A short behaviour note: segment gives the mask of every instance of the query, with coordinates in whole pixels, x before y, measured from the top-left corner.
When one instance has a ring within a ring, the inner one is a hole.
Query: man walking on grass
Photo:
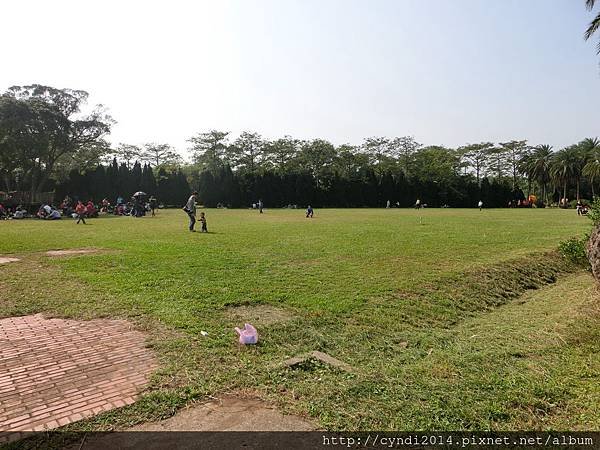
[[[195,232],[194,227],[196,220],[196,201],[197,191],[192,192],[192,193],[183,209],[188,215],[189,219],[189,232]]]
[[[86,206],[80,201],[78,201],[75,211],[78,219],[77,222],[78,225],[82,221],[84,225],[86,224],[85,217],[87,210]]]

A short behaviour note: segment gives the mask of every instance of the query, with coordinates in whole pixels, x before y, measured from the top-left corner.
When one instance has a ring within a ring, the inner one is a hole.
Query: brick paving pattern
[[[28,316],[0,319],[0,432],[40,431],[59,427],[96,414],[133,403],[140,392],[148,383],[150,374],[157,366],[155,358],[151,351],[144,346],[144,334],[134,330],[128,322],[119,320],[102,320],[82,321],[55,319],[45,319],[40,314]]]

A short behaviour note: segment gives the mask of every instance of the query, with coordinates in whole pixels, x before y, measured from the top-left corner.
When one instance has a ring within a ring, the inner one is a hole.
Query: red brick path
[[[39,315],[0,319],[0,431],[35,431],[55,428],[106,411],[133,403],[137,395],[147,383],[156,363],[152,352],[144,347],[144,335],[136,331],[126,321],[110,320],[79,321],[56,319],[46,319]]]

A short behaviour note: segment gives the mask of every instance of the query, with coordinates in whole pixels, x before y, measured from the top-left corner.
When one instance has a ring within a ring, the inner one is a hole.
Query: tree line
[[[113,148],[106,139],[114,122],[100,105],[84,116],[81,111],[88,97],[86,92],[38,85],[10,87],[0,98],[0,174],[4,191],[28,190],[33,193],[53,189],[59,197],[65,194],[96,199],[126,197],[139,189],[155,195],[164,203],[174,205],[181,204],[191,190],[199,190],[201,202],[209,206],[220,204],[236,207],[246,206],[260,199],[267,205],[275,207],[289,204],[339,207],[382,206],[389,200],[393,205],[410,206],[418,199],[432,206],[472,207],[481,199],[486,206],[504,206],[510,201],[522,200],[536,193],[539,207],[563,199],[589,199],[595,194],[600,176],[600,144],[597,138],[589,138],[555,152],[550,145],[530,145],[525,139],[498,143],[484,142],[453,148],[423,145],[410,136],[366,138],[360,145],[335,145],[324,139],[301,140],[288,136],[271,140],[249,130],[233,137],[227,131],[211,130],[196,134],[188,139],[191,160],[187,161],[167,143],[148,143],[140,146],[122,143]]]

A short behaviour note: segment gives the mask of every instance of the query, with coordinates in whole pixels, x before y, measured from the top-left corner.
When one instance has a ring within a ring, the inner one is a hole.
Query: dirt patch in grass
[[[77,450],[83,447],[90,450],[102,450],[108,448],[195,448],[198,444],[198,436],[190,433],[163,433],[166,432],[192,432],[251,431],[266,432],[297,431],[312,431],[318,429],[315,425],[301,417],[293,415],[285,415],[274,407],[254,397],[230,395],[207,402],[191,404],[172,417],[163,420],[135,426],[124,430],[144,433],[115,433],[91,435],[82,438],[81,434],[72,436],[68,450]],[[248,436],[244,435],[243,440],[239,441],[240,434],[207,433],[201,436],[203,448],[241,448],[249,445]],[[271,436],[258,434],[254,438],[258,439],[255,444],[250,440],[250,448],[272,447],[273,442]]]
[[[101,251],[101,249],[93,248],[84,248],[80,249],[70,249],[56,250],[52,250],[45,252],[46,255],[52,257],[56,257],[69,256],[87,254],[97,253]]]
[[[284,415],[279,411],[261,400],[254,398],[242,398],[235,396],[226,396],[206,403],[193,405],[180,411],[174,416],[162,421],[144,424],[131,428],[130,431],[305,431],[314,430],[315,426],[299,416],[289,415]]]
[[[250,323],[256,326],[266,326],[278,323],[286,322],[294,319],[294,315],[290,312],[282,308],[275,307],[270,305],[243,305],[239,306],[226,308],[226,315],[237,323]]]

